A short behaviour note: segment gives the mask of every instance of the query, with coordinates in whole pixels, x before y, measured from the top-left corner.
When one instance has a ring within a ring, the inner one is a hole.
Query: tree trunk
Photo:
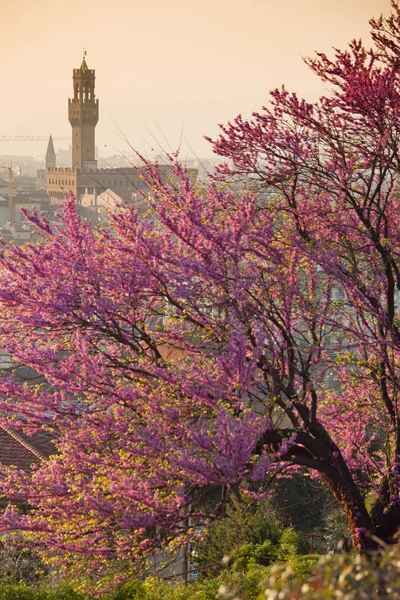
[[[338,474],[338,478],[334,481],[325,477],[334,496],[342,508],[347,518],[353,548],[362,554],[375,551],[379,548],[379,544],[376,540],[372,539],[371,535],[376,536],[374,525],[367,510],[363,499],[357,487],[352,480],[346,483]]]

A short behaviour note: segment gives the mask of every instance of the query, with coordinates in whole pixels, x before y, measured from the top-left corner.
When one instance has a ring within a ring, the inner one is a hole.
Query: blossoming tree
[[[131,206],[119,209],[107,229],[95,229],[77,217],[73,197],[65,202],[62,228],[55,228],[37,215],[30,217],[44,234],[41,244],[3,248],[0,276],[0,343],[18,364],[28,365],[41,377],[40,384],[24,383],[6,371],[0,381],[0,424],[22,427],[29,433],[42,429],[52,434],[58,452],[28,473],[3,469],[2,490],[11,503],[0,520],[2,530],[22,529],[33,542],[80,569],[112,561],[124,568],[161,548],[184,542],[191,534],[189,515],[201,516],[197,495],[210,486],[263,488],[273,478],[303,469],[323,478],[346,514],[354,545],[363,552],[376,544],[374,536],[390,542],[400,525],[399,479],[400,453],[400,318],[397,311],[400,286],[400,195],[398,183],[400,128],[400,12],[395,3],[390,17],[371,22],[376,47],[369,52],[357,41],[331,60],[321,53],[307,63],[332,89],[331,94],[312,105],[283,89],[272,92],[271,105],[245,122],[240,116],[225,128],[213,148],[230,161],[220,174],[234,182],[242,176],[252,193],[217,182],[203,189],[191,185],[177,165],[180,183],[164,183],[153,166],[146,167],[153,184],[149,212],[140,216]],[[23,499],[31,509],[23,514],[12,503]]]

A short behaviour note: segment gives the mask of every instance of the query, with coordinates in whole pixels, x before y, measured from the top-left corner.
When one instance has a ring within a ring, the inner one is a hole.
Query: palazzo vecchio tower
[[[94,69],[89,69],[85,60],[86,52],[84,55],[80,69],[73,69],[73,86],[74,94],[73,98],[68,100],[68,115],[69,121],[72,127],[72,168],[84,171],[92,171],[96,169],[95,150],[95,128],[99,119],[99,102],[95,95],[95,73]]]
[[[89,69],[86,60],[86,51],[84,51],[82,62],[79,69],[73,69],[73,97],[68,99],[68,119],[72,129],[71,145],[72,149],[72,167],[57,167],[53,141],[50,136],[46,162],[46,189],[52,204],[62,205],[66,198],[71,192],[75,197],[78,205],[85,206],[89,203],[89,207],[94,210],[97,206],[97,196],[106,191],[111,191],[124,198],[128,195],[132,199],[138,196],[142,197],[146,196],[149,190],[144,180],[140,167],[122,167],[117,169],[107,168],[98,169],[95,152],[95,129],[99,119],[99,103],[95,95],[95,69]],[[167,181],[175,176],[169,165],[159,165],[159,171]],[[191,174],[195,179],[198,171],[191,170]]]

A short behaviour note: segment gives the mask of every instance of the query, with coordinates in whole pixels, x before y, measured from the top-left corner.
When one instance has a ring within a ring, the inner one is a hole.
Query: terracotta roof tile
[[[0,463],[7,466],[14,466],[20,469],[29,470],[32,464],[37,464],[46,459],[56,450],[51,443],[49,436],[40,432],[33,436],[28,437],[20,432],[4,427],[0,427]]]

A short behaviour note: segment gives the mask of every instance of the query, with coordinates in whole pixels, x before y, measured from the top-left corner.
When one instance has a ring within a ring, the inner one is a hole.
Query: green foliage
[[[396,547],[371,557],[349,554],[339,554],[320,557],[312,575],[307,577],[306,582],[303,576],[297,577],[290,565],[272,567],[268,584],[261,598],[268,600],[328,600],[332,599],[355,600],[400,600],[400,549]]]
[[[65,585],[59,585],[55,586],[50,584],[33,585],[29,585],[23,582],[17,583],[6,580],[0,580],[0,600],[86,600],[87,596]]]
[[[195,582],[187,586],[183,582],[173,583],[154,578],[149,578],[142,582],[136,580],[128,583],[121,587],[113,593],[100,595],[105,600],[216,600],[220,582],[215,580],[199,583]],[[55,586],[51,584],[29,585],[25,583],[15,583],[3,581],[0,584],[0,600],[88,600],[94,597],[79,592],[67,586]]]
[[[287,565],[292,571],[294,576],[301,580],[305,580],[310,575],[320,559],[320,555],[316,554],[310,554],[306,555],[301,555],[295,556],[289,561],[288,561]]]
[[[255,563],[249,563],[245,571],[229,571],[221,575],[219,579],[220,583],[218,590],[219,593],[218,598],[229,599],[252,600],[256,600],[264,590],[268,579],[268,569]]]
[[[263,546],[264,556],[277,557],[274,549],[279,543],[282,531],[277,513],[272,507],[271,503],[267,501],[256,503],[247,498],[233,498],[227,508],[225,518],[211,522],[205,532],[204,539],[195,545],[194,560],[199,570],[199,576],[203,578],[217,575],[220,571],[222,558],[228,556],[235,561],[240,555],[246,554],[249,548],[245,549],[240,553],[238,549],[250,544],[250,553],[259,552],[259,547]]]
[[[285,559],[289,559],[299,555],[307,554],[308,550],[308,545],[306,541],[302,538],[300,534],[295,532],[292,528],[288,528],[283,531],[279,541],[279,545],[278,554],[279,558]]]
[[[144,588],[144,583],[138,580],[133,580],[125,584],[121,587],[116,590],[112,596],[112,600],[129,600],[133,599],[138,600],[146,600],[146,592]]]
[[[211,580],[204,582],[196,582],[186,585],[182,582],[171,583],[157,578],[148,577],[144,582],[134,581],[126,584],[109,597],[107,600],[202,600],[215,600],[217,597],[218,590],[220,583],[216,580]]]
[[[233,598],[243,600],[257,600],[263,595],[274,567],[266,567],[258,563],[269,543],[263,544],[249,544],[241,546],[236,552],[237,558],[233,558],[230,566],[219,573],[218,577],[193,582],[187,585],[181,581],[170,582],[154,577],[149,577],[143,581],[135,580],[129,582],[110,593],[95,597],[107,600],[212,600]],[[4,580],[0,582],[0,600],[93,600],[92,596],[84,594],[65,585],[55,585],[45,580],[35,584],[17,583]],[[305,581],[318,558],[311,555],[294,555],[289,562],[293,575]],[[285,538],[296,539],[292,531],[287,531]]]
[[[245,544],[232,551],[229,557],[229,566],[232,571],[245,571],[250,564],[256,564],[267,565],[274,561],[277,557],[277,544],[268,540],[261,544]]]

